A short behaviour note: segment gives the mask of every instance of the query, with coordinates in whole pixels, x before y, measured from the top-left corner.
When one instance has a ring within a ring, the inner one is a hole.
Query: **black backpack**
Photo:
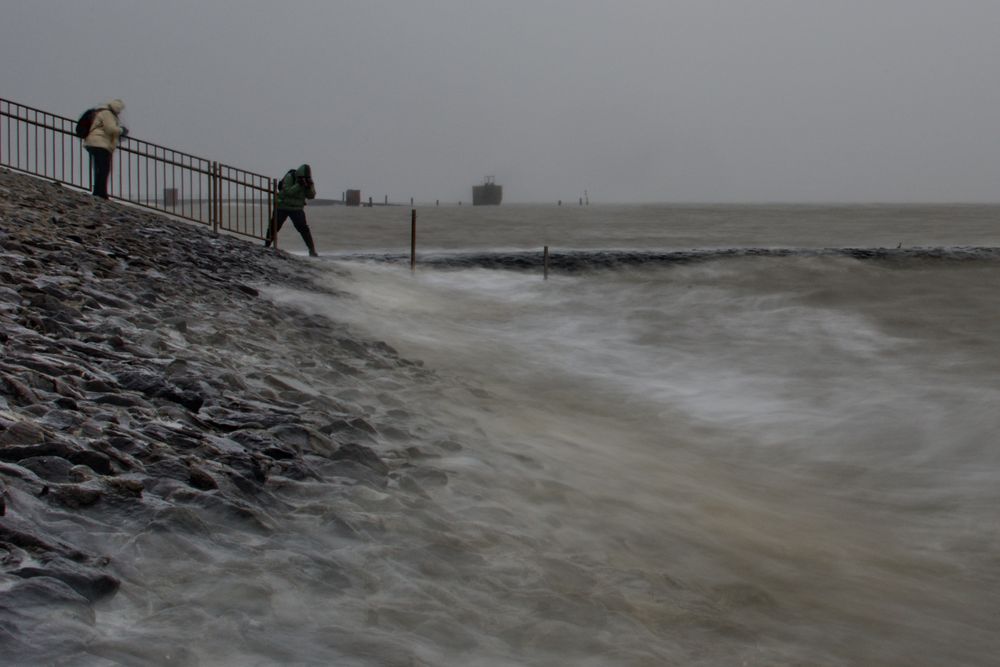
[[[78,120],[75,127],[75,133],[78,138],[86,138],[90,132],[95,116],[99,110],[96,108],[90,108],[81,115]]]

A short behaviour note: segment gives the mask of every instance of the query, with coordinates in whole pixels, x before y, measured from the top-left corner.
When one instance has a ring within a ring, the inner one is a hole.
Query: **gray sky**
[[[0,0],[0,97],[68,116],[115,96],[126,101],[125,118],[135,137],[274,176],[302,162],[311,162],[321,196],[338,197],[346,187],[398,201],[469,200],[471,186],[491,174],[505,187],[505,202],[575,201],[587,188],[594,202],[671,201],[1000,201],[1000,2],[993,0],[118,0]]]

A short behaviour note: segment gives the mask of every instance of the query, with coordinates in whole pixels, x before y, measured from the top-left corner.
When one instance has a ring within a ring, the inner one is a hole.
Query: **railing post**
[[[222,211],[222,179],[221,177],[222,171],[220,163],[214,161],[214,171],[213,178],[215,181],[215,186],[214,190],[215,196],[215,200],[214,205],[215,209],[215,213],[213,221],[213,233],[218,234],[219,228],[221,223]]]
[[[94,184],[94,167],[92,154],[87,150],[85,145],[82,140],[80,143],[81,157],[81,172],[83,169],[83,163],[86,162],[87,179],[86,180],[86,188],[88,192],[92,192]]]
[[[216,209],[215,204],[216,198],[215,189],[216,185],[215,178],[215,162],[211,161],[208,166],[208,203],[209,223],[214,230],[215,226],[215,221]]]
[[[279,179],[275,178],[272,181],[273,204],[270,209],[269,229],[272,229],[272,239],[273,246],[276,252],[278,249],[278,233],[276,224],[277,222],[277,196],[279,184]],[[270,225],[274,225],[273,229]]]

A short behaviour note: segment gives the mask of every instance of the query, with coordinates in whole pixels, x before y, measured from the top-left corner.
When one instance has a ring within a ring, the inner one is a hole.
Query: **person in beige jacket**
[[[85,139],[84,144],[91,158],[91,166],[93,178],[93,195],[108,200],[108,181],[111,173],[112,159],[112,153],[118,145],[120,138],[127,136],[127,129],[119,122],[119,117],[125,107],[123,101],[115,98],[102,107],[98,108],[91,125],[90,130]]]

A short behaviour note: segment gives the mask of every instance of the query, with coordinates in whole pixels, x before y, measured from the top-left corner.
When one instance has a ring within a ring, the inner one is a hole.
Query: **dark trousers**
[[[112,155],[110,151],[102,148],[87,146],[86,149],[90,155],[93,189],[93,195],[105,199],[109,199],[108,188],[108,181],[111,173],[112,163]]]
[[[310,256],[316,256],[317,255],[311,234],[304,211],[300,209],[288,209],[278,208],[270,220],[265,242],[265,247],[269,247],[277,234],[281,229],[285,220],[290,218],[295,228],[301,236],[308,249]]]

